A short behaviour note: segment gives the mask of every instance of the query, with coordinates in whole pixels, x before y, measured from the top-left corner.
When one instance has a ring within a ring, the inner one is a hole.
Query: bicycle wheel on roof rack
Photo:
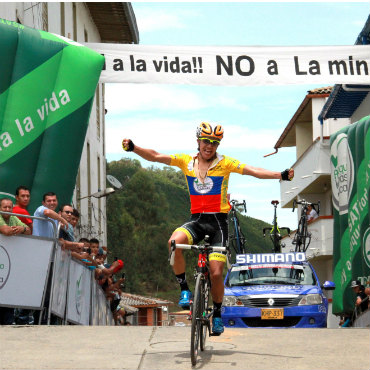
[[[305,224],[301,218],[299,221],[298,227],[296,233],[294,237],[293,244],[297,245],[296,246],[295,249],[295,252],[303,252],[304,250],[304,239],[305,241],[304,232],[304,228]]]
[[[230,252],[237,254],[242,254],[246,253],[245,248],[245,238],[241,230],[239,223],[233,220],[232,219],[230,223],[229,221],[229,240]]]

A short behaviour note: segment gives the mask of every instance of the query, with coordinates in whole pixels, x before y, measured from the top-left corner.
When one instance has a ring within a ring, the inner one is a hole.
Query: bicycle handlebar
[[[294,199],[293,201],[293,205],[292,212],[294,212],[296,205],[304,205],[302,206],[307,207],[309,205],[314,206],[318,206],[318,210],[317,212],[319,215],[320,211],[320,201],[319,201],[316,203],[307,202],[307,201],[303,199],[299,201]]]
[[[247,212],[246,203],[246,202],[244,199],[242,203],[238,203],[238,201],[236,200],[231,200],[230,202],[232,206],[233,209],[235,209],[235,207],[243,206],[245,214]]]
[[[177,248],[179,249],[192,250],[198,250],[202,252],[205,251],[213,251],[211,252],[217,251],[222,252],[227,250],[226,247],[219,246],[203,245],[198,245],[180,244],[176,244],[175,240],[171,240],[171,249],[170,253],[169,260],[171,267],[174,263],[174,253],[173,253]]]
[[[273,232],[271,231],[275,228],[271,227],[267,227],[269,228],[263,228],[263,234],[265,238],[266,234],[266,230],[267,231]],[[279,230],[286,230],[289,235],[290,235],[290,228],[286,227],[279,227]]]

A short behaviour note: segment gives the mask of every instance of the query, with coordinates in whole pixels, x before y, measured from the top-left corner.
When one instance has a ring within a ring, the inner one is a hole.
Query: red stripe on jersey
[[[191,212],[192,214],[196,213],[219,212],[220,212],[221,196],[221,194],[218,194],[214,195],[190,195],[191,207]]]

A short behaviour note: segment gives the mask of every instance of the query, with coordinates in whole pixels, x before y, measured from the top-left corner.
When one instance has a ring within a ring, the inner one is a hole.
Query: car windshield
[[[316,280],[314,274],[309,265],[262,265],[261,265],[233,266],[229,274],[227,284],[229,286],[246,286],[250,285],[273,284],[280,285],[278,284],[291,285],[316,285]]]

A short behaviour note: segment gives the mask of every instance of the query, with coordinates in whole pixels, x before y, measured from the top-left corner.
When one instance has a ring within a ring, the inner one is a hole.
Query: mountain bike
[[[246,252],[245,244],[246,240],[242,232],[237,214],[237,207],[242,207],[242,211],[247,212],[245,200],[239,204],[237,200],[230,200],[231,208],[229,214],[229,246],[231,246],[233,250],[236,254],[245,254]]]
[[[190,302],[190,313],[189,317],[191,320],[191,341],[190,352],[192,365],[195,367],[197,360],[199,349],[204,352],[208,329],[209,336],[220,335],[211,333],[211,318],[213,313],[213,309],[210,305],[209,299],[211,286],[210,275],[208,265],[208,258],[210,253],[215,252],[222,252],[226,251],[226,247],[214,246],[210,245],[208,236],[207,235],[204,241],[204,245],[198,245],[176,244],[174,240],[171,241],[170,264],[173,265],[174,261],[174,251],[178,248],[192,250],[198,253],[198,260],[194,275],[195,279],[195,283],[194,296],[192,302]]]
[[[295,245],[295,252],[306,252],[311,241],[311,234],[307,228],[307,214],[308,206],[310,205],[313,207],[317,206],[318,208],[317,213],[320,214],[320,201],[317,203],[311,203],[306,201],[303,199],[299,201],[293,200],[293,206],[292,211],[294,212],[296,205],[302,205],[301,211],[301,215],[298,223],[298,227],[295,235],[291,244]]]
[[[286,246],[285,245],[284,243],[281,243],[282,236],[281,235],[281,231],[285,230],[290,236],[290,228],[286,227],[279,227],[277,223],[277,212],[276,212],[279,201],[277,200],[272,200],[271,203],[274,207],[274,210],[273,227],[263,228],[263,232],[264,238],[266,235],[266,231],[270,231],[270,237],[273,244],[273,249],[271,250],[275,253],[281,253],[281,249]]]

